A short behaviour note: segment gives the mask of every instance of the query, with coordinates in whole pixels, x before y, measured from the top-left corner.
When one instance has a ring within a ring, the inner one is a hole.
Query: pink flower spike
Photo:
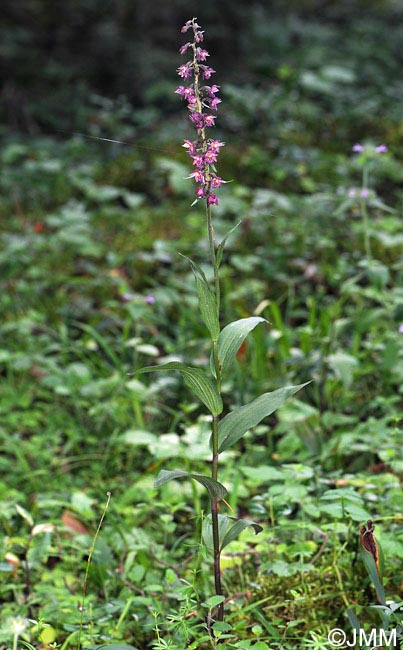
[[[378,153],[386,153],[388,151],[388,147],[386,145],[382,144],[375,148],[375,151]]]
[[[355,144],[352,148],[352,151],[358,153],[360,153],[365,150],[364,149],[363,145],[359,144]]]

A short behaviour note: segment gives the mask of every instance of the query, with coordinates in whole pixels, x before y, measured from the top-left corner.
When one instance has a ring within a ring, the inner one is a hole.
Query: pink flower
[[[223,101],[218,98],[214,97],[210,100],[210,108],[213,110],[217,110],[217,107],[220,102]]]
[[[363,188],[360,192],[361,199],[362,198],[368,198],[369,196],[369,190],[367,188]]]
[[[149,304],[154,304],[155,302],[155,297],[151,294],[150,294],[145,297],[145,302],[147,302]]]
[[[189,178],[193,177],[196,183],[203,184],[204,186],[205,182],[205,177],[204,173],[200,170],[196,170],[190,174],[189,177]]]
[[[212,115],[206,115],[204,119],[205,125],[205,126],[210,127],[215,125],[215,122],[216,116]]]
[[[399,333],[403,334],[403,323],[401,323],[399,327]]]
[[[196,48],[196,60],[199,61],[205,61],[209,54],[207,51],[201,48]]]
[[[221,178],[215,175],[213,175],[211,179],[211,187],[213,187],[215,189],[219,187],[222,183],[223,182]]]
[[[205,162],[204,160],[204,156],[200,154],[197,154],[193,156],[192,155],[193,165],[196,167],[200,169],[203,167],[204,167]]]
[[[217,155],[214,151],[210,150],[209,150],[205,153],[204,158],[205,162],[206,162],[209,164],[214,164],[216,161],[217,163]]]
[[[375,149],[377,153],[386,153],[388,151],[388,147],[384,144],[378,145]]]
[[[184,78],[186,80],[192,77],[192,69],[189,63],[187,63],[182,65],[177,69],[177,71],[180,77]]]
[[[206,80],[210,79],[212,74],[216,73],[215,72],[215,70],[213,68],[205,66],[203,66],[202,73],[203,79]]]
[[[218,197],[213,193],[209,193],[207,197],[207,204],[209,205],[218,204]]]
[[[364,149],[363,145],[359,144],[355,144],[352,148],[352,151],[355,152],[359,153],[363,151],[364,151]]]

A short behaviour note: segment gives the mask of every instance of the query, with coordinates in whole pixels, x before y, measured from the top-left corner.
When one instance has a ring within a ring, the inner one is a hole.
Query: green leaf
[[[366,569],[377,594],[379,600],[382,605],[386,605],[386,601],[384,589],[380,578],[378,572],[373,556],[362,548],[360,548],[360,554]]]
[[[170,362],[163,364],[154,366],[150,366],[139,369],[135,374],[141,374],[155,371],[176,370],[182,374],[185,383],[188,387],[203,403],[213,415],[219,415],[223,409],[223,405],[221,397],[217,390],[216,386],[212,379],[201,369],[189,367],[179,362]]]
[[[137,650],[137,648],[133,646],[125,644],[115,643],[117,644],[113,643],[112,644],[108,644],[97,646],[96,646],[95,650]]]
[[[206,602],[202,604],[207,607],[211,610],[212,609],[221,603],[225,601],[225,596],[221,595],[217,595],[209,598],[206,601]]]
[[[220,545],[220,551],[226,546],[239,537],[240,533],[248,527],[252,527],[256,535],[263,530],[262,526],[261,526],[250,520],[244,519],[237,519],[233,525],[228,529],[223,538]]]
[[[173,470],[169,471],[165,470],[161,470],[157,478],[154,483],[154,487],[158,487],[169,481],[180,478],[192,478],[204,486],[208,491],[211,498],[222,500],[227,494],[227,490],[222,484],[209,477],[180,470]]]
[[[218,519],[220,550],[223,550],[223,548],[239,537],[241,532],[248,527],[253,527],[255,534],[261,533],[262,527],[251,520],[242,519],[238,519],[225,515],[218,514]],[[209,549],[213,550],[213,542],[212,521],[211,516],[207,516],[203,521],[203,539],[204,543]]]
[[[235,360],[237,352],[248,334],[260,323],[267,322],[263,317],[251,317],[250,318],[242,319],[233,322],[227,325],[221,332],[218,339],[218,358],[223,372],[227,371],[232,365]]]
[[[199,299],[199,304],[202,317],[209,331],[213,341],[217,341],[220,333],[220,326],[217,311],[216,299],[214,292],[209,284],[203,271],[200,266],[187,257],[182,255],[184,257],[190,262],[195,279],[197,292]]]
[[[133,646],[130,645],[117,643],[117,644],[113,643],[111,644],[107,644],[99,646],[96,646],[95,650],[137,650],[137,648]]]
[[[219,453],[229,448],[249,430],[258,424],[266,417],[279,408],[289,397],[311,382],[307,382],[300,385],[284,387],[262,395],[250,403],[227,415],[219,422],[218,429]]]
[[[227,234],[217,247],[216,255],[216,259],[218,267],[221,265],[223,253],[226,242],[228,238],[239,226],[242,222],[243,221],[239,221],[233,228],[231,228]]]

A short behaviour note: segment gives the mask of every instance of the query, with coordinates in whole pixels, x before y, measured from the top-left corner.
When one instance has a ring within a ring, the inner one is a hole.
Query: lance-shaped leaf
[[[154,366],[150,366],[139,369],[135,374],[141,374],[156,371],[177,370],[182,374],[185,383],[189,388],[205,405],[213,415],[219,415],[223,409],[223,405],[221,397],[217,390],[216,386],[212,379],[206,375],[202,369],[189,367],[179,362],[171,362]]]
[[[220,453],[230,447],[246,433],[250,429],[254,427],[284,404],[286,400],[310,382],[299,385],[283,387],[274,391],[263,394],[248,404],[227,415],[219,422],[218,429],[218,439],[219,445],[218,449]]]
[[[218,268],[221,265],[223,253],[226,242],[228,238],[239,226],[242,222],[243,221],[239,221],[236,225],[229,230],[227,234],[220,243],[217,247],[216,258]]]
[[[217,341],[220,333],[220,326],[217,312],[217,308],[215,294],[207,280],[205,275],[201,267],[186,256],[181,256],[186,258],[190,262],[195,279],[198,296],[201,315],[209,331],[213,341]]]
[[[218,520],[219,536],[220,550],[223,550],[226,546],[239,537],[240,534],[245,528],[252,527],[256,535],[263,530],[261,526],[250,520],[244,519],[238,519],[225,515],[218,514]],[[204,543],[209,549],[213,549],[213,536],[211,515],[203,520],[203,539]]]
[[[263,530],[262,526],[261,526],[250,520],[244,519],[235,519],[235,523],[228,529],[220,543],[220,548],[221,550],[226,546],[239,537],[240,533],[248,527],[252,527],[256,535]]]
[[[222,371],[223,372],[227,371],[233,363],[236,357],[237,352],[248,334],[260,323],[267,322],[263,317],[251,317],[250,318],[242,319],[233,322],[227,325],[221,332],[218,339],[218,356]]]
[[[368,552],[362,548],[360,548],[360,554],[366,569],[368,573],[374,587],[379,600],[382,605],[386,605],[386,600],[384,588],[380,577],[378,571],[375,561],[372,555]]]
[[[171,480],[182,478],[192,478],[204,486],[208,491],[212,499],[222,500],[227,494],[226,488],[219,482],[209,477],[180,470],[161,470],[157,478],[154,483],[154,487],[158,487]]]

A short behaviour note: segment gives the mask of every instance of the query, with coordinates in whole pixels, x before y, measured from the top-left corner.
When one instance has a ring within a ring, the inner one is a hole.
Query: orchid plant
[[[186,385],[207,409],[211,417],[211,475],[203,475],[177,469],[161,470],[155,482],[156,488],[174,479],[194,479],[208,491],[211,512],[203,521],[203,543],[212,551],[213,559],[215,591],[214,602],[216,606],[211,625],[224,620],[224,596],[222,588],[220,559],[223,548],[232,542],[246,527],[252,527],[256,534],[262,530],[261,526],[247,519],[238,519],[219,512],[219,503],[226,500],[227,490],[219,480],[219,456],[233,445],[248,431],[276,410],[291,396],[306,384],[285,387],[263,394],[248,404],[231,409],[226,402],[227,413],[223,416],[224,406],[222,394],[222,384],[236,361],[237,352],[247,336],[256,326],[267,322],[264,318],[255,316],[234,321],[222,328],[220,317],[220,283],[219,272],[226,240],[229,234],[218,245],[214,234],[212,211],[219,200],[215,191],[225,182],[217,173],[216,165],[223,142],[210,136],[207,130],[215,126],[217,108],[221,101],[218,97],[219,86],[208,83],[215,71],[206,62],[209,53],[201,46],[205,36],[195,17],[182,26],[182,34],[190,33],[191,37],[180,49],[181,55],[190,54],[190,59],[178,67],[178,74],[187,85],[180,85],[175,91],[187,104],[190,121],[195,130],[194,139],[186,139],[183,144],[192,161],[193,169],[189,176],[196,184],[196,203],[203,202],[205,207],[207,232],[213,281],[209,281],[202,269],[195,261],[188,259],[194,275],[201,316],[208,332],[211,353],[209,370],[188,366],[180,362],[172,362],[140,369],[138,373],[157,371],[178,371],[182,376]]]

